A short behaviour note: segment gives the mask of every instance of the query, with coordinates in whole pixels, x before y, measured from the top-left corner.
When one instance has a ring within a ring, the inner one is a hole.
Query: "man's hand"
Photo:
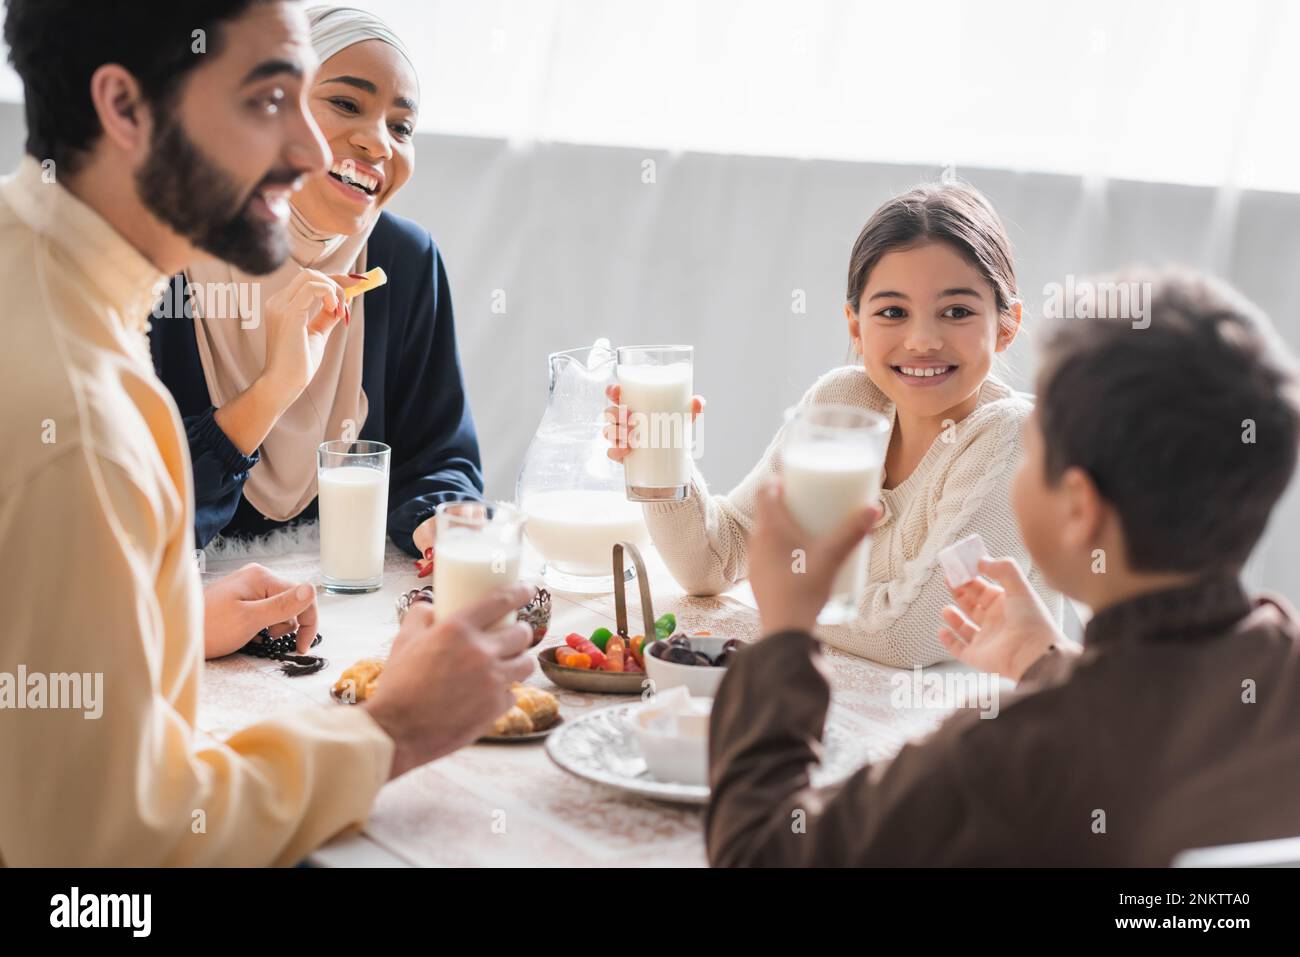
[[[803,531],[785,505],[779,479],[770,479],[758,492],[755,527],[749,539],[749,579],[758,605],[764,635],[789,630],[812,632],[818,615],[828,599],[838,570],[853,550],[879,521],[882,513],[877,506],[867,506],[857,512],[837,530],[820,539],[812,539]]]
[[[1014,560],[984,558],[979,565],[979,571],[994,582],[978,578],[951,591],[959,607],[946,606],[941,613],[947,626],[939,626],[938,636],[942,644],[957,660],[987,672],[999,674],[1018,682],[1028,668],[1055,644],[1072,653],[1081,647],[1060,633],[1038,595],[1030,586]]]
[[[524,654],[531,644],[532,630],[526,623],[514,622],[505,627],[491,628],[504,616],[525,604],[534,592],[530,586],[518,585],[498,589],[488,598],[436,623],[432,607],[426,603],[415,603],[406,614],[374,696],[362,705],[395,743],[392,777],[445,755],[475,740],[514,704],[510,684],[526,679],[533,669],[533,658]]]
[[[269,628],[271,635],[277,637],[297,630],[297,653],[306,653],[316,635],[317,623],[316,592],[309,584],[291,582],[276,577],[260,564],[250,564],[207,587],[204,592],[205,608],[204,633],[205,657],[209,659],[234,653],[264,628]]]

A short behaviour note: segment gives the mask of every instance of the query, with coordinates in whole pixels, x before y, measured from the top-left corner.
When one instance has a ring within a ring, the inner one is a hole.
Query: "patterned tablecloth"
[[[473,745],[391,782],[380,793],[363,834],[341,836],[314,856],[318,863],[460,866],[705,865],[700,809],[641,800],[573,777],[550,762],[542,743]],[[220,737],[285,708],[339,707],[327,693],[343,669],[361,657],[383,656],[397,630],[396,597],[426,582],[416,578],[410,560],[390,545],[383,590],[364,596],[320,595],[322,645],[315,650],[329,658],[329,666],[316,675],[289,679],[279,673],[277,664],[239,654],[207,664],[199,708],[199,730]],[[831,650],[828,655],[833,671],[832,722],[841,722],[859,744],[861,761],[880,760],[933,728],[947,712],[934,708],[899,709],[891,706],[891,680],[898,670]],[[685,597],[651,549],[646,553],[656,613],[675,612],[681,629],[752,640],[759,638],[757,617],[747,585],[717,598]],[[589,633],[601,625],[614,628],[614,597],[554,593],[552,624],[540,649],[560,643],[567,632]],[[563,715],[570,720],[594,709],[628,702],[627,696],[593,695],[556,688],[537,670],[529,681],[556,694]],[[256,558],[285,578],[311,580],[319,575],[315,551]],[[634,584],[628,587],[630,630],[639,633],[640,607]],[[205,582],[244,562],[208,562]],[[951,663],[940,670],[965,670]]]

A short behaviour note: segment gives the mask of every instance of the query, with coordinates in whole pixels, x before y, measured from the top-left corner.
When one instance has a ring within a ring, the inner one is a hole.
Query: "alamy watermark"
[[[50,927],[58,928],[129,928],[134,937],[148,937],[151,932],[151,893],[97,894],[81,893],[79,887],[73,886],[68,894],[56,894],[51,899]]]
[[[626,447],[632,450],[645,449],[668,450],[687,449],[691,459],[700,460],[703,455],[703,420],[692,413],[672,412],[643,412],[631,411],[624,406],[620,415],[621,421],[616,423],[626,433]]]
[[[1067,274],[1065,283],[1048,282],[1043,288],[1043,316],[1049,319],[1095,319],[1130,320],[1134,329],[1145,329],[1150,327],[1152,287],[1150,282],[1124,282],[1077,280],[1073,274]]]
[[[154,320],[173,318],[194,319],[196,307],[199,316],[237,319],[244,330],[257,329],[262,323],[262,285],[261,281],[189,282],[179,275],[159,283],[153,290],[155,303],[151,314]]]
[[[103,673],[54,673],[28,672],[25,665],[19,665],[16,673],[0,672],[0,709],[25,710],[82,710],[84,719],[97,721],[103,714]]]
[[[982,719],[995,718],[999,712],[1001,681],[999,675],[982,672],[927,672],[920,666],[915,666],[910,672],[900,672],[891,676],[891,705],[897,709],[935,709],[947,711],[962,708],[978,707]]]

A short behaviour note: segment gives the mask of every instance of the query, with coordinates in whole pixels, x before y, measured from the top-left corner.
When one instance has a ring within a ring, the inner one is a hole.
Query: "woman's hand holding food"
[[[340,320],[348,321],[350,313],[341,284],[356,281],[345,275],[328,276],[315,270],[302,270],[288,286],[269,297],[262,307],[261,319],[266,325],[266,360],[262,372],[249,388],[216,410],[214,419],[223,432],[244,455],[251,455],[262,443],[283,414],[308,386],[319,368],[329,336]],[[314,315],[309,315],[312,304],[319,299],[320,304]]]
[[[290,405],[307,388],[319,367],[329,335],[338,323],[350,319],[350,309],[343,292],[343,286],[356,280],[346,275],[329,275],[305,268],[285,287],[270,297],[263,306],[263,318],[267,325],[267,350],[266,363],[262,376],[279,388]],[[312,315],[311,308],[318,300],[320,305]]]

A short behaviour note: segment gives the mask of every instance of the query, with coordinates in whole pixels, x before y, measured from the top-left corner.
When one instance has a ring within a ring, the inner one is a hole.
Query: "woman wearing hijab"
[[[246,538],[317,515],[316,450],[322,441],[345,438],[378,440],[391,445],[388,532],[395,544],[416,557],[432,541],[431,515],[442,501],[481,497],[483,484],[477,438],[463,386],[448,281],[439,250],[425,229],[383,209],[412,174],[419,92],[415,67],[399,38],[375,16],[352,7],[315,7],[308,11],[320,69],[309,93],[309,107],[334,155],[329,175],[313,176],[290,201],[291,257],[275,272],[258,278],[211,257],[195,264],[186,274],[190,294],[165,299],[150,334],[155,369],[173,394],[185,422],[193,463],[198,547],[218,536]],[[382,266],[389,282],[344,304],[340,287],[374,266]],[[254,105],[274,123],[274,102]]]

